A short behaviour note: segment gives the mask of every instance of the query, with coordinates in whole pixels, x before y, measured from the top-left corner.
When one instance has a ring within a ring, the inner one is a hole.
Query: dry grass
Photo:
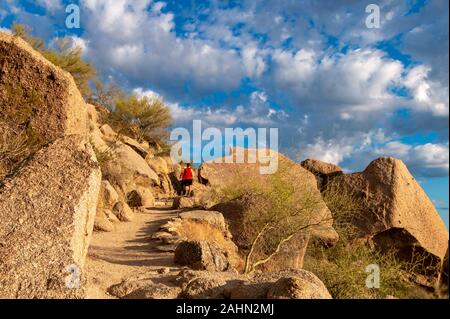
[[[16,133],[11,129],[1,123],[0,124],[0,181],[13,170],[23,156],[26,154],[27,150],[26,136],[22,133]]]
[[[0,120],[0,180],[15,171],[23,161],[39,149],[43,144],[40,137],[36,133],[30,123],[33,113],[33,107],[39,107],[43,102],[42,96],[35,91],[25,92],[19,87],[15,87],[10,85],[5,85],[0,93],[2,103],[7,103],[12,111],[6,118]]]
[[[35,90],[30,90],[26,91],[19,86],[4,84],[0,88],[0,102],[2,111],[2,117],[0,120],[0,181],[17,170],[25,160],[37,151],[43,144],[40,137],[33,128],[32,118],[34,110],[42,105],[43,99],[41,95]],[[2,65],[4,56],[0,56],[0,65]]]
[[[224,232],[219,229],[208,223],[199,221],[184,220],[178,230],[181,236],[190,240],[208,241],[215,243],[219,247],[228,253],[229,260],[232,266],[237,269],[242,269],[242,261],[236,251],[236,247],[232,241],[224,236]]]

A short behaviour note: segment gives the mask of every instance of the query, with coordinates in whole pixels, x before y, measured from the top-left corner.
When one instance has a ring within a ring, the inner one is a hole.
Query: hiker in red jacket
[[[183,171],[180,176],[181,180],[182,191],[182,195],[190,195],[191,190],[191,186],[193,182],[193,177],[192,170],[190,166],[190,163],[188,163],[187,162],[186,167]],[[186,193],[186,186],[188,187],[188,191]]]

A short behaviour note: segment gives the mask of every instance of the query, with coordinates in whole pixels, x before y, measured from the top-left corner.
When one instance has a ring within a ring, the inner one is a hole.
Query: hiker
[[[186,167],[183,171],[180,176],[181,180],[182,191],[182,195],[190,195],[191,190],[191,186],[193,182],[193,176],[191,166],[189,162],[188,164],[187,162]],[[186,186],[188,189],[187,193],[186,191]]]

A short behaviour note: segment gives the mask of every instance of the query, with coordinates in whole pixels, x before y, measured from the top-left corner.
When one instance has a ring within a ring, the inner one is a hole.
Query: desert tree
[[[147,97],[140,98],[135,95],[130,95],[123,98],[116,98],[114,111],[110,115],[110,123],[122,134],[131,136],[140,142],[145,141],[158,145],[166,141],[168,134],[167,129],[171,126],[172,118],[170,110],[161,99],[151,99]]]

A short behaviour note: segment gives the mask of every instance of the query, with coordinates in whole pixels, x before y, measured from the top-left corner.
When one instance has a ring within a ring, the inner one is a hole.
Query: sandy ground
[[[132,279],[144,277],[150,273],[165,267],[169,267],[171,271],[176,271],[181,269],[173,263],[173,253],[167,252],[162,252],[156,249],[157,243],[151,240],[152,234],[157,231],[160,226],[171,218],[176,216],[177,211],[160,208],[149,210],[143,213],[135,213],[135,221],[115,224],[116,229],[112,232],[94,232],[92,238],[86,261],[85,269],[87,277],[87,298],[114,298],[107,293],[107,288],[126,279]]]

